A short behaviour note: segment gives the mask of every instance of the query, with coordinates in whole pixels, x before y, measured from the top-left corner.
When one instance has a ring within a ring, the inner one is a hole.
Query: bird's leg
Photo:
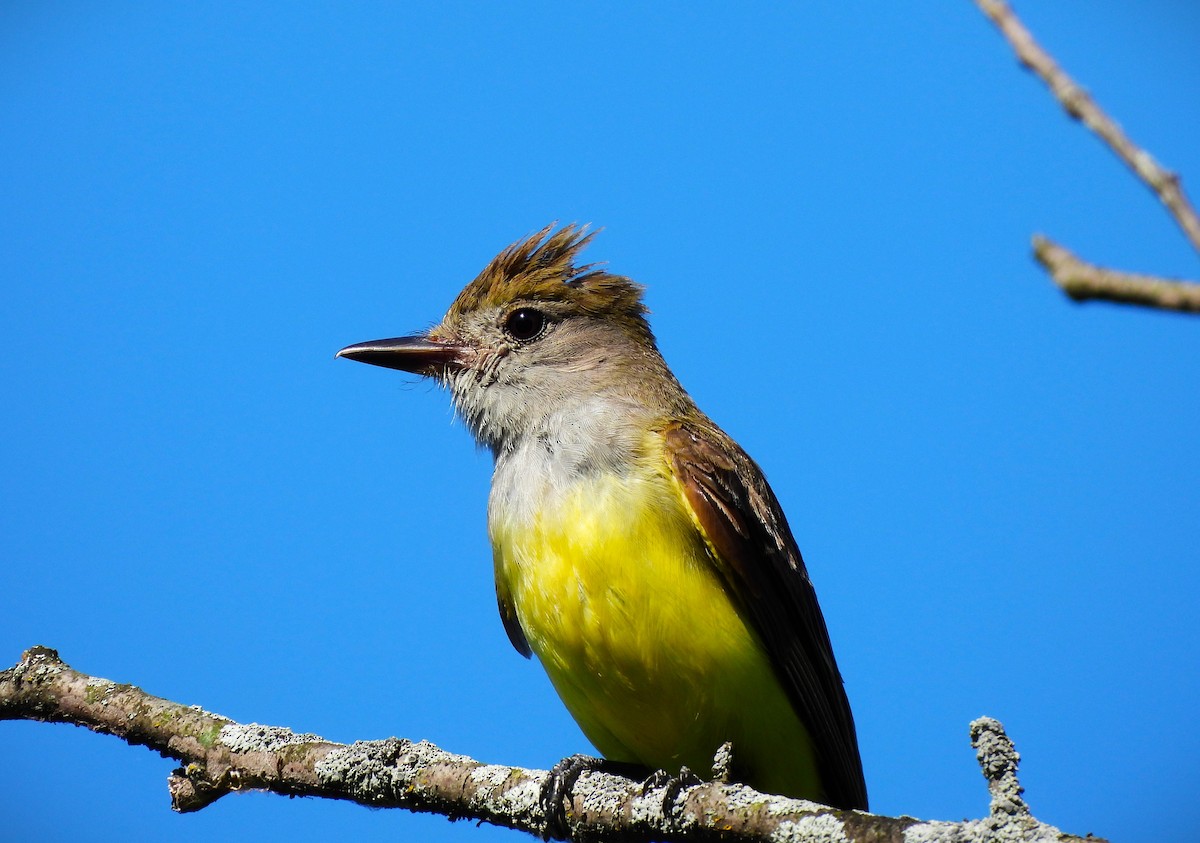
[[[598,758],[582,754],[575,754],[561,760],[551,768],[541,788],[539,802],[546,820],[544,838],[569,838],[570,832],[567,822],[567,799],[580,776],[586,772],[597,771],[627,778],[638,779],[645,775],[646,767],[630,762],[621,762]]]

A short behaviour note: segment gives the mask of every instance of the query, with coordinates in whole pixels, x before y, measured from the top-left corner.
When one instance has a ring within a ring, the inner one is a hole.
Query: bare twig
[[[1179,280],[1171,280],[1150,276],[1106,269],[1084,262],[1067,249],[1042,236],[1034,236],[1034,256],[1050,273],[1055,282],[1067,295],[1076,300],[1101,300],[1142,305],[1183,312],[1200,313],[1200,284]]]
[[[168,783],[175,810],[197,811],[229,792],[252,790],[347,800],[375,807],[397,807],[489,822],[542,835],[549,827],[539,798],[547,771],[486,764],[441,750],[429,743],[395,739],[339,744],[279,727],[235,723],[225,717],[149,695],[138,688],[82,674],[63,663],[53,649],[33,647],[14,668],[0,671],[0,718],[72,723],[150,748],[185,765],[171,774]],[[677,780],[651,785],[592,770],[581,775],[567,795],[567,830],[571,839],[639,841],[824,841],[842,839],[949,841],[1084,841],[1035,820],[1026,809],[1015,813],[1010,802],[997,799],[994,785],[991,814],[985,819],[959,823],[929,822],[832,809],[811,802],[759,793],[743,785],[715,782],[681,786]],[[1000,776],[1006,793],[1017,790],[1015,756],[1000,724],[987,718],[972,724],[972,735],[989,782]]]
[[[1102,110],[1084,89],[1075,82],[1035,40],[1005,0],[974,0],[980,9],[990,18],[1012,46],[1020,63],[1041,78],[1069,115],[1082,122],[1108,146],[1158,197],[1196,250],[1200,253],[1200,218],[1184,193],[1179,175],[1161,166],[1152,155],[1132,142],[1119,125]],[[1196,307],[1187,305],[1193,294],[1186,288],[1196,285],[1152,276],[1115,272],[1076,260],[1071,274],[1072,285],[1069,289],[1057,273],[1054,280],[1072,297],[1078,300],[1097,298],[1196,313]],[[1044,266],[1051,268],[1041,253],[1042,243],[1059,248],[1043,238],[1035,238],[1035,253]]]
[[[1154,191],[1178,223],[1196,250],[1200,252],[1200,219],[1183,192],[1179,176],[1161,167],[1149,153],[1135,145],[1116,122],[1099,107],[1084,89],[1074,82],[1040,46],[1004,0],[976,0],[977,4],[1007,38],[1022,65],[1031,70],[1042,79],[1070,116],[1081,121],[1107,144],[1136,175]]]

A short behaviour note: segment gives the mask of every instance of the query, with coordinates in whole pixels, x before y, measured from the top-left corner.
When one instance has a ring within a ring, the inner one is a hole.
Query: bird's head
[[[598,396],[633,406],[647,403],[674,381],[661,358],[646,317],[641,287],[628,279],[575,260],[594,235],[584,227],[571,225],[553,231],[552,225],[508,247],[460,292],[441,322],[423,334],[356,344],[339,351],[338,356],[435,378],[450,389],[456,407],[478,440],[499,452],[519,437],[538,432],[555,413]]]

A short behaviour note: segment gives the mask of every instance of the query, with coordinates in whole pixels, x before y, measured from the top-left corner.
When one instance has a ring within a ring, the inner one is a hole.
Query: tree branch
[[[975,0],[976,4],[996,26],[1012,46],[1020,63],[1039,77],[1071,117],[1080,121],[1102,140],[1161,201],[1196,250],[1200,253],[1200,218],[1184,193],[1179,175],[1164,168],[1150,154],[1133,143],[1118,124],[1103,111],[1083,88],[1076,83],[1035,40],[1005,0]],[[1057,284],[1074,300],[1103,299],[1187,312],[1200,312],[1195,303],[1197,285],[1193,283],[1108,270],[1080,261],[1064,249],[1043,237],[1034,236],[1035,257],[1050,271]],[[1068,272],[1063,261],[1047,258],[1047,250],[1059,250],[1074,261]]]
[[[1084,262],[1065,248],[1042,236],[1035,235],[1033,239],[1035,257],[1050,273],[1056,284],[1071,298],[1080,301],[1095,299],[1142,305],[1183,312],[1200,313],[1200,284],[1179,280],[1171,280],[1150,276],[1106,269]]]
[[[486,764],[441,750],[432,744],[393,738],[343,745],[278,727],[239,723],[201,709],[154,697],[133,686],[94,677],[73,670],[50,648],[32,647],[15,667],[0,672],[0,719],[71,723],[149,748],[184,764],[167,781],[175,811],[198,811],[227,793],[251,790],[346,800],[373,807],[397,807],[483,821],[544,836],[550,826],[539,799],[547,771]],[[596,771],[583,773],[566,795],[568,839],[695,841],[802,841],[919,839],[927,843],[973,841],[1084,841],[1034,820],[1021,798],[1016,776],[1017,755],[999,723],[985,717],[972,723],[972,741],[992,793],[992,812],[984,819],[959,823],[922,821],[837,810],[803,800],[762,794],[742,785],[714,782],[684,785],[678,779],[651,785]]]

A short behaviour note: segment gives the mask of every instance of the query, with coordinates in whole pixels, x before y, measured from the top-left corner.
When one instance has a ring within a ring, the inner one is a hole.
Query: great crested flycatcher
[[[441,322],[424,334],[350,345],[337,356],[435,378],[449,389],[457,412],[496,461],[487,513],[500,615],[513,646],[526,657],[536,654],[561,698],[591,742],[608,758],[670,771],[707,769],[719,745],[732,741],[735,777],[761,790],[811,799],[838,807],[867,809],[867,797],[852,715],[814,590],[781,508],[760,469],[742,449],[699,410],[663,361],[648,323],[640,285],[591,265],[578,265],[575,258],[593,236],[584,227],[549,227],[505,249],[459,294]]]

